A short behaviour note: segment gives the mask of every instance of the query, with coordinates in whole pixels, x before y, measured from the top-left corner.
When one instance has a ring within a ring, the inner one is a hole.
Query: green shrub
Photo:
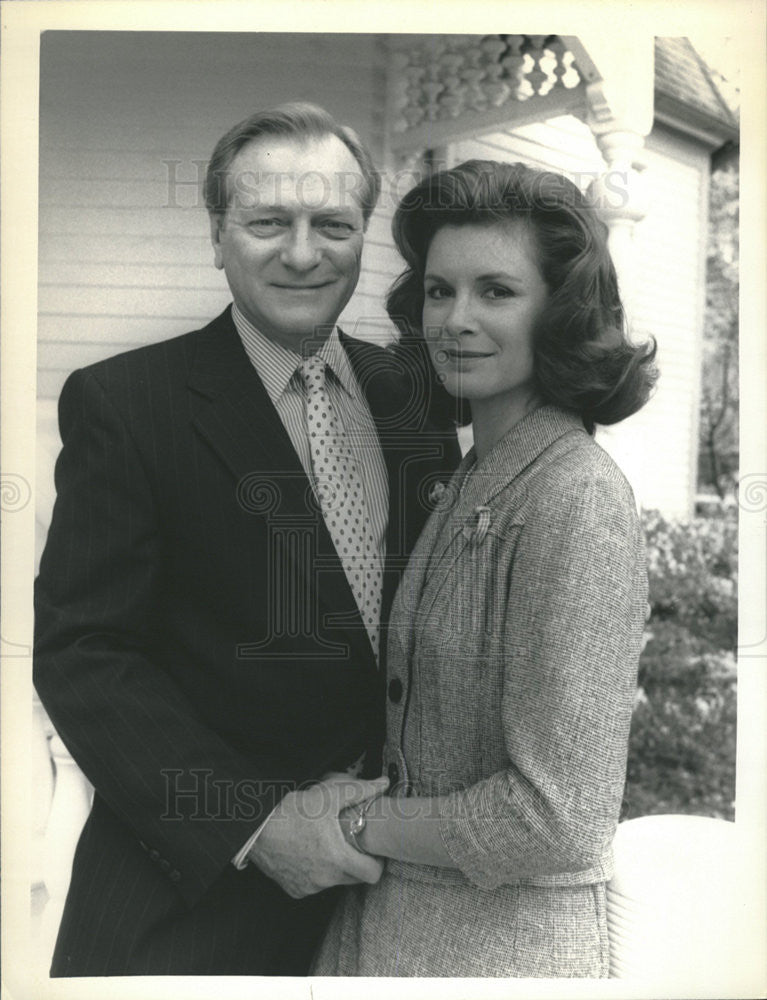
[[[732,819],[734,814],[736,710],[737,580],[737,521],[734,511],[685,523],[666,520],[655,510],[643,514],[647,541],[650,614],[639,668],[637,697],[632,721],[624,818],[664,812],[689,813]]]
[[[718,648],[735,650],[737,643],[737,520],[734,511],[715,518],[698,518],[686,523],[665,520],[657,511],[647,511],[643,516],[647,542],[649,597],[653,619],[676,621],[686,626],[696,635],[708,638]]]

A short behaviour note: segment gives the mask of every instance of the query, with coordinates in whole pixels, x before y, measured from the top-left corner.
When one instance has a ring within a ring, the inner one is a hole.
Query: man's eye
[[[325,220],[319,224],[319,228],[326,234],[334,238],[346,238],[354,232],[354,227],[348,223],[337,220]]]
[[[251,220],[248,224],[248,228],[257,231],[275,231],[285,226],[286,224],[283,220],[276,218],[270,217],[268,218],[257,219]]]

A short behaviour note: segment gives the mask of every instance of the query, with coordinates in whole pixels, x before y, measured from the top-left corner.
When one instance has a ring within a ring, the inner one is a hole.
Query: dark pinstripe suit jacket
[[[56,468],[57,501],[36,587],[35,685],[55,727],[95,789],[94,805],[77,848],[69,893],[51,971],[56,976],[152,974],[303,974],[334,893],[295,902],[252,866],[239,873],[229,861],[286,790],[354,759],[367,747],[373,771],[382,731],[383,697],[367,635],[302,467],[262,384],[245,355],[228,311],[200,331],[116,357],[72,374],[60,397],[60,424],[64,446]],[[424,414],[424,396],[378,347],[341,337],[376,422],[390,479],[390,515],[384,605],[386,614],[403,564],[426,517],[429,486],[449,473],[459,458],[454,432],[432,429]]]

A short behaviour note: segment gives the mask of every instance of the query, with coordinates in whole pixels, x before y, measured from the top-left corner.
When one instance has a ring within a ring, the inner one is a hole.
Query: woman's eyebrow
[[[508,272],[503,272],[497,271],[495,272],[489,272],[475,276],[477,280],[485,281],[494,280],[501,280],[511,282],[522,282],[525,280],[523,276]]]
[[[471,276],[473,281],[482,281],[501,280],[509,282],[524,282],[524,277],[505,272],[489,272]],[[428,272],[424,275],[424,279],[437,280],[447,280],[440,275],[432,272]]]

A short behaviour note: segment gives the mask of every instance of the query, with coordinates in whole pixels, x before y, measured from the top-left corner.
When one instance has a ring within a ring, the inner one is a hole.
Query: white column
[[[54,787],[54,772],[49,750],[48,733],[51,727],[40,701],[35,694],[33,701],[32,743],[30,751],[33,790],[32,807],[33,811],[32,824],[32,834],[34,841],[32,868],[33,888],[44,884],[43,866],[44,862],[43,843],[50,812]]]
[[[653,126],[654,84],[653,38],[633,38],[612,32],[609,36],[582,36],[565,40],[576,56],[580,70],[587,82],[587,121],[605,161],[605,171],[590,184],[589,193],[609,229],[609,248],[617,274],[621,296],[631,334],[636,289],[637,259],[634,238],[635,226],[648,212],[649,202],[643,175],[643,142]],[[627,476],[641,507],[647,458],[640,419],[630,419],[612,427],[599,429],[598,440],[608,450]]]
[[[644,168],[641,156],[645,136],[621,127],[621,123],[615,122],[615,130],[596,132],[595,137],[606,164],[606,170],[589,186],[589,195],[598,208],[609,229],[608,245],[618,277],[620,292],[630,325],[633,312],[636,275],[636,255],[634,243],[634,227],[648,212],[648,200],[642,172]]]
[[[46,965],[50,963],[69,885],[75,849],[91,806],[92,788],[77,766],[57,734],[53,732],[50,741],[50,752],[55,770],[55,783],[44,841],[43,878],[48,895],[48,900],[42,913],[39,948],[41,956]]]
[[[591,184],[590,192],[609,228],[609,244],[626,310],[630,317],[634,290],[635,256],[633,239],[634,227],[647,213],[648,203],[642,176],[643,165],[642,154],[644,140],[652,128],[654,115],[654,53],[652,37],[611,30],[608,34],[583,34],[576,37],[567,37],[563,40],[576,58],[579,71],[586,82],[587,111],[585,117],[605,160],[605,172]]]
[[[633,324],[637,264],[634,237],[635,225],[647,214],[648,204],[640,158],[645,136],[622,127],[620,122],[601,123],[603,131],[595,129],[595,137],[606,162],[606,170],[589,186],[589,194],[609,228],[608,245],[618,278],[618,283],[630,336]],[[643,488],[647,475],[645,468],[647,457],[641,423],[633,418],[619,424],[598,428],[597,440],[612,456],[631,483],[639,507],[643,506]],[[606,130],[605,126],[614,126],[614,130]]]

